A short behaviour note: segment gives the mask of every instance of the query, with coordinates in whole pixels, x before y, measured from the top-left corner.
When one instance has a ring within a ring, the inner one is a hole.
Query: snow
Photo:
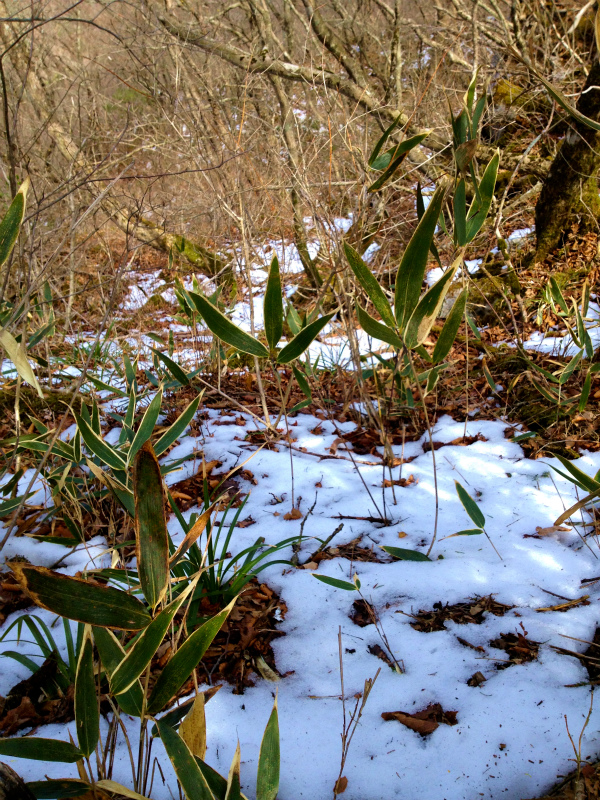
[[[543,353],[565,357],[574,357],[581,349],[573,340],[569,333],[556,336],[546,336],[538,331],[534,331],[523,345],[526,349],[536,350]],[[594,350],[600,348],[600,308],[596,302],[591,302],[588,309],[588,313],[583,322],[590,336]]]
[[[347,580],[358,574],[362,595],[374,606],[394,656],[406,669],[399,675],[368,651],[369,645],[384,646],[374,626],[357,627],[348,617],[357,594],[332,588],[314,579],[311,569],[267,568],[260,577],[281,595],[289,610],[280,628],[286,635],[273,641],[278,671],[289,674],[275,685],[261,679],[241,697],[226,686],[207,704],[208,762],[226,775],[239,737],[244,791],[253,798],[260,739],[277,689],[281,736],[281,800],[329,797],[339,769],[342,714],[337,630],[341,628],[346,700],[350,709],[365,680],[381,669],[353,741],[344,773],[348,780],[345,800],[507,798],[533,797],[571,769],[573,754],[562,715],[577,740],[590,704],[589,687],[565,688],[589,678],[578,660],[554,652],[552,645],[579,650],[592,638],[598,618],[599,591],[593,584],[582,590],[579,581],[599,575],[600,549],[594,539],[584,545],[577,529],[533,539],[537,527],[546,528],[577,498],[574,486],[551,470],[552,459],[529,460],[506,436],[503,421],[470,420],[465,433],[486,439],[466,446],[448,444],[464,434],[465,424],[444,416],[434,425],[433,440],[447,444],[435,451],[440,507],[438,537],[430,562],[351,563],[341,558],[321,562],[317,573]],[[382,490],[383,471],[376,456],[355,455],[356,465],[341,446],[333,459],[330,450],[340,431],[353,431],[354,422],[336,423],[300,413],[290,424],[296,449],[293,453],[293,490],[303,515],[318,500],[306,524],[300,555],[302,565],[345,516],[344,527],[331,544],[340,545],[362,535],[364,546],[392,545],[426,552],[432,537],[435,508],[432,453],[423,449],[427,436],[405,445],[402,477],[415,476],[417,483],[404,487]],[[200,440],[184,436],[165,461],[191,454],[200,445],[206,460],[219,459],[227,470],[247,459],[259,485],[241,484],[251,493],[244,512],[257,520],[249,529],[237,528],[230,549],[235,553],[264,535],[268,544],[299,534],[301,522],[283,520],[291,505],[292,482],[288,449],[259,450],[243,441],[244,430],[237,425],[214,425],[218,412],[210,411]],[[498,601],[515,607],[502,618],[488,614],[481,625],[446,624],[446,630],[427,634],[411,628],[409,615],[436,603],[453,603],[492,593]],[[100,536],[73,551],[25,537],[10,540],[5,555],[23,554],[33,562],[73,574],[89,565],[107,566],[110,558]],[[459,715],[457,726],[441,725],[428,739],[381,715],[383,711],[417,711],[436,701]],[[497,671],[495,662],[507,656],[489,644],[502,633],[521,633],[541,644],[538,660]],[[501,561],[484,536],[445,538],[471,524],[455,493],[456,478],[477,501]],[[78,776],[74,766],[3,758],[29,780]],[[155,782],[152,798],[166,800],[174,793],[174,779],[158,741],[152,753],[158,755],[168,783]],[[0,676],[0,695],[28,674],[25,668],[6,658]],[[583,758],[599,748],[599,713],[595,709],[583,738]],[[536,609],[560,602],[550,592],[571,599],[590,594],[590,605],[538,614]],[[115,779],[130,783],[129,759],[121,736],[117,753]],[[199,468],[200,456],[166,477],[169,484],[193,474]],[[577,465],[591,475],[600,467],[600,454],[586,454]],[[44,727],[37,735],[67,739],[72,725]],[[467,678],[480,670],[488,680],[480,687],[467,686]],[[61,652],[66,652],[61,624],[51,628]],[[176,545],[182,536],[175,519],[168,523]],[[356,518],[387,516],[391,524],[383,525]],[[130,736],[137,737],[137,722],[126,720]],[[463,647],[457,635],[485,651]],[[255,426],[249,415],[244,415],[247,432]],[[49,612],[33,611],[50,625]],[[16,650],[15,642],[3,642],[0,647]],[[20,651],[30,653],[35,648],[23,643]],[[2,631],[22,612],[7,619]]]

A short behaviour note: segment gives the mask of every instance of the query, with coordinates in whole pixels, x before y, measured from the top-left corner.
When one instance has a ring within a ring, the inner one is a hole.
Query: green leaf
[[[481,200],[480,204],[474,200],[469,213],[469,218],[467,222],[466,239],[466,243],[471,242],[480,230],[489,212],[494,193],[498,171],[500,154],[498,149],[496,153],[491,159],[486,169],[479,185],[479,193]]]
[[[128,462],[130,462],[143,445],[148,441],[155,427],[158,417],[160,413],[163,396],[162,391],[158,391],[148,406],[141,421],[132,443],[128,452]]]
[[[581,360],[583,355],[583,350],[580,350],[570,361],[565,367],[560,375],[559,382],[560,385],[564,385],[569,379],[573,373],[575,369]]]
[[[209,328],[214,335],[237,350],[251,355],[266,358],[270,355],[267,348],[259,341],[233,324],[223,313],[209,302],[207,298],[194,292],[189,292],[190,297]]]
[[[0,224],[0,267],[6,262],[11,252],[18,237],[20,229],[24,216],[27,194],[29,187],[29,179],[26,179],[19,189]]]
[[[185,743],[177,733],[167,724],[161,720],[156,722],[162,741],[168,756],[173,766],[179,782],[188,800],[214,800],[214,797],[194,757]]]
[[[529,431],[522,434],[516,435],[509,440],[514,443],[519,443],[536,437],[539,434]]]
[[[161,672],[154,686],[148,701],[147,710],[149,714],[156,714],[167,704],[178,691],[202,658],[204,654],[221,628],[237,600],[237,596],[224,609],[193,632],[179,648]]]
[[[195,757],[196,762],[211,790],[217,800],[225,800],[225,797],[227,789],[227,780],[216,771],[197,756]]]
[[[568,306],[560,288],[556,280],[553,276],[550,276],[550,290],[551,296],[554,301],[564,314],[569,314]]]
[[[467,239],[466,206],[466,185],[463,177],[456,186],[454,198],[454,227],[456,243],[460,246],[465,246]]]
[[[422,133],[417,134],[404,141],[395,147],[390,149],[386,154],[373,161],[373,169],[376,164],[384,168],[385,172],[372,184],[368,187],[367,192],[373,192],[379,190],[392,177],[406,157],[409,151],[420,144],[429,134],[432,131],[428,130]]]
[[[301,390],[309,402],[309,404],[312,400],[312,394],[309,382],[304,372],[298,368],[294,363],[292,369],[297,382]]]
[[[374,166],[383,147],[391,134],[402,121],[402,116],[399,114],[389,127],[384,132],[376,144],[368,160],[368,166],[375,170],[379,168]],[[387,162],[389,164],[389,158]]]
[[[102,664],[109,678],[126,656],[125,651],[116,637],[111,631],[105,628],[93,627],[94,639]],[[124,713],[136,717],[141,717],[143,708],[143,691],[140,681],[136,681],[126,692],[120,694],[117,699],[119,705]]]
[[[401,560],[416,561],[431,561],[431,559],[425,554],[418,551],[408,549],[389,546],[383,546],[382,548],[385,552],[394,557]]]
[[[112,693],[117,696],[131,688],[144,671],[156,653],[164,638],[177,612],[193,587],[191,582],[188,587],[188,591],[184,592],[159,613],[155,619],[144,629],[119,665],[110,676],[110,684]]]
[[[578,407],[579,412],[583,412],[587,404],[591,390],[592,380],[592,375],[589,371],[586,375],[579,400]]]
[[[316,579],[327,585],[331,586],[335,588],[342,589],[348,591],[355,591],[359,588],[353,583],[338,579],[322,575],[318,575],[312,572],[312,576]]]
[[[420,295],[429,253],[435,230],[445,197],[447,184],[443,183],[437,188],[404,253],[396,276],[395,295],[395,312],[397,323],[402,331],[418,303]]]
[[[151,608],[155,608],[165,596],[169,577],[169,539],[162,481],[160,466],[150,443],[146,442],[142,447],[134,459],[132,484],[134,493],[135,510],[136,554],[138,573],[143,594]]]
[[[37,800],[61,800],[61,798],[76,797],[89,792],[90,790],[90,784],[84,781],[73,779],[64,779],[62,780],[54,780],[34,781],[26,783],[26,786],[32,793]]]
[[[422,344],[427,338],[443,304],[444,299],[457,270],[457,265],[453,265],[422,297],[412,314],[406,326],[404,341],[408,348],[413,349]]]
[[[446,319],[433,351],[432,357],[433,363],[438,363],[442,361],[447,357],[456,338],[465,310],[468,297],[468,290],[464,289],[456,299],[449,314]]]
[[[334,316],[336,312],[334,312],[318,319],[309,324],[298,333],[277,355],[277,363],[281,364],[285,364],[289,363],[302,355],[322,330]]]
[[[446,539],[451,538],[462,536],[466,536],[479,535],[485,532],[481,529],[477,528],[475,529],[468,529],[460,531],[445,537]]]
[[[471,315],[467,311],[465,315],[466,317],[467,323],[477,341],[481,341],[481,335],[477,326]]]
[[[600,483],[592,478],[581,470],[570,461],[558,454],[555,454],[555,456],[570,474],[570,480],[581,488],[589,492],[595,491],[600,487]]]
[[[93,654],[93,648],[89,626],[85,634],[77,665],[74,694],[74,711],[77,735],[80,751],[86,756],[90,756],[95,749],[99,738],[99,711],[94,671]]]
[[[68,763],[73,763],[80,760],[83,756],[82,752],[71,743],[53,739],[33,737],[21,737],[9,739],[0,739],[0,755],[35,760]]]
[[[189,378],[185,372],[175,361],[165,354],[154,348],[152,348],[153,353],[163,362],[174,379],[178,381],[181,385],[185,386],[189,385]]]
[[[116,450],[103,440],[81,416],[74,412],[78,428],[81,434],[83,440],[92,454],[98,457],[104,464],[118,470],[126,470],[126,462]]]
[[[556,394],[546,387],[545,387],[539,382],[532,378],[532,383],[539,393],[547,400],[552,403],[557,404],[559,403],[559,398]]]
[[[199,406],[204,390],[202,393],[192,401],[173,424],[164,433],[154,446],[154,451],[156,456],[160,456],[164,452],[175,442],[191,422]]]
[[[81,622],[115,629],[130,630],[140,630],[150,624],[151,618],[141,602],[131,595],[111,587],[95,585],[84,580],[67,576],[42,567],[31,566],[23,562],[11,562],[9,565],[19,585],[37,605],[63,617]]]
[[[280,744],[277,700],[277,696],[263,736],[260,749],[257,777],[257,789],[256,796],[257,800],[276,800],[279,788],[280,770]]]
[[[374,319],[367,311],[363,309],[357,303],[357,314],[360,326],[371,337],[389,344],[398,350],[402,350],[404,346],[402,341],[392,328]]]
[[[238,740],[236,749],[229,772],[226,789],[225,800],[241,800],[242,798],[240,783],[240,745]]]
[[[477,504],[459,482],[455,480],[455,487],[460,500],[468,515],[478,528],[485,528],[485,517]]]
[[[271,350],[275,349],[281,338],[283,331],[283,316],[284,318],[282,288],[278,260],[276,255],[271,262],[264,300],[264,314],[265,332],[268,343]]]
[[[375,277],[356,251],[346,242],[344,242],[344,251],[349,264],[355,276],[373,304],[382,319],[387,326],[393,329],[395,326],[395,319],[390,305],[386,296]]]

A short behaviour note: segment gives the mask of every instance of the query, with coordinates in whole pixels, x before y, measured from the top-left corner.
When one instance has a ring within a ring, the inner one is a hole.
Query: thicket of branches
[[[123,264],[140,244],[173,252],[199,272],[225,275],[235,264],[234,241],[257,242],[265,234],[296,240],[308,282],[316,288],[339,257],[329,229],[333,217],[353,215],[348,240],[362,253],[376,235],[384,245],[378,257],[381,270],[406,240],[414,219],[412,194],[417,180],[427,187],[453,168],[449,111],[456,108],[475,71],[490,99],[477,157],[486,164],[497,145],[502,151],[499,184],[505,195],[492,224],[501,234],[523,195],[532,207],[568,126],[531,70],[537,70],[572,98],[577,96],[592,65],[594,3],[561,3],[554,0],[445,0],[427,5],[406,0],[330,0],[322,5],[305,0],[244,0],[236,2],[153,0],[149,2],[41,0],[29,3],[0,2],[2,141],[0,146],[5,202],[28,174],[33,180],[27,281],[50,276],[70,315],[75,293],[83,287],[89,247],[104,247],[114,260],[113,241],[121,241]],[[369,195],[366,159],[376,138],[398,116],[404,136],[427,128],[433,130],[422,146],[411,151],[403,175],[377,196]],[[316,262],[307,249],[307,219],[314,223],[322,245]],[[22,274],[10,279],[22,284]]]

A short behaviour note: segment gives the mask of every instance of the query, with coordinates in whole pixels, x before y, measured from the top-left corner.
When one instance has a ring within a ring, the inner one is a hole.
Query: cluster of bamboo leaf
[[[183,715],[180,707],[162,714],[176,698],[228,616],[238,597],[234,597],[224,609],[191,632],[184,623],[201,570],[188,581],[173,580],[171,568],[191,544],[189,537],[174,554],[169,554],[169,540],[160,466],[151,446],[147,442],[134,455],[132,480],[134,503],[138,585],[131,592],[19,562],[9,564],[21,587],[38,606],[82,625],[77,643],[77,662],[74,676],[77,743],[30,736],[0,740],[0,755],[77,764],[81,778],[28,784],[37,797],[58,798],[86,793],[95,787],[141,799],[151,787],[149,769],[152,737],[160,736],[186,797],[201,800],[236,800],[241,797],[239,746],[227,779],[221,777],[204,762],[205,740],[202,744],[204,695],[200,694],[186,708],[188,722],[180,736],[177,732]],[[106,776],[105,748],[100,745],[100,694],[108,694],[115,717],[126,714],[139,720],[139,756],[133,775],[135,791],[116,783]],[[279,779],[279,740],[276,702],[261,745],[257,790],[257,800],[275,800]],[[165,640],[170,643],[174,653],[149,686],[153,660]],[[96,755],[96,779],[90,758]],[[148,737],[149,723],[154,724]]]

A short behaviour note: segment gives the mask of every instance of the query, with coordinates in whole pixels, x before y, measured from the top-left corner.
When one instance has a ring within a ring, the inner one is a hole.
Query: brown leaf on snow
[[[417,480],[412,473],[408,478],[403,478],[395,480],[385,479],[383,483],[384,488],[392,488],[390,487],[395,486],[406,487],[418,483],[418,478]]]
[[[244,529],[245,528],[249,527],[254,524],[256,524],[256,521],[251,517],[253,516],[250,516],[245,519],[237,522],[236,527]]]
[[[345,776],[341,776],[336,782],[334,788],[334,794],[342,794],[346,789],[348,784],[348,780]]]
[[[453,725],[457,724],[457,711],[444,711],[440,703],[433,703],[423,710],[412,714],[401,711],[387,712],[383,712],[381,716],[384,720],[389,721],[395,720],[423,736],[429,735],[439,727],[439,724],[444,724]]]
[[[561,525],[560,526],[552,525],[554,526],[542,527],[536,526],[536,533],[540,536],[552,536],[558,533],[570,531],[571,529],[570,527]]]
[[[290,512],[286,513],[283,518],[288,521],[291,520],[295,520],[302,519],[302,513],[297,508],[293,508]]]

